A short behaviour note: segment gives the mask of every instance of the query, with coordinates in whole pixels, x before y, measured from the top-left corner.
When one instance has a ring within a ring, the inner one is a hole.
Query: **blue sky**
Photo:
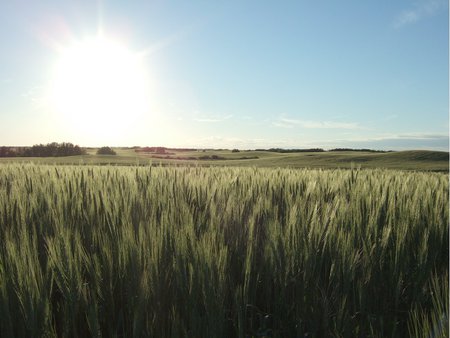
[[[449,115],[448,58],[448,3],[440,0],[396,1],[226,1],[222,2],[192,1],[19,1],[2,1],[0,5],[0,40],[2,44],[0,56],[0,145],[27,145],[57,141],[67,141],[83,145],[155,145],[186,147],[249,148],[273,147],[294,148],[325,147],[345,147],[387,149],[431,149],[448,150]],[[147,80],[145,111],[135,116],[130,109],[115,117],[115,124],[102,123],[106,116],[80,112],[78,118],[84,122],[76,124],[52,105],[48,95],[54,68],[61,56],[61,50],[75,41],[96,36],[99,32],[121,43],[142,59]]]

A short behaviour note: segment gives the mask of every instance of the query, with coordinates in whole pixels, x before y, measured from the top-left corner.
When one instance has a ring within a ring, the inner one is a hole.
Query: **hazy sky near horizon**
[[[9,1],[0,2],[0,145],[24,145],[67,141],[81,145],[202,147],[231,148],[281,147],[285,148],[338,147],[389,149],[429,149],[448,150],[449,116],[448,2],[439,0],[323,1],[207,1]],[[90,73],[96,71],[76,68],[71,64],[61,71],[62,57],[77,43],[100,35],[121,46],[130,55],[139,59],[139,71],[145,75],[145,85],[127,72],[132,68],[115,62],[121,51],[111,48],[101,52],[105,79],[90,78]],[[109,85],[93,101],[85,102],[96,82]],[[67,89],[55,95],[55,83]],[[76,87],[69,84],[75,77],[79,82]]]

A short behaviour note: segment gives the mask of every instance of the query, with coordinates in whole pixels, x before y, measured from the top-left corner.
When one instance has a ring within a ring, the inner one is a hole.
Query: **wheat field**
[[[0,164],[0,337],[349,337],[448,337],[448,309],[449,199],[447,174],[374,169],[348,170],[241,168],[73,166],[20,164]]]

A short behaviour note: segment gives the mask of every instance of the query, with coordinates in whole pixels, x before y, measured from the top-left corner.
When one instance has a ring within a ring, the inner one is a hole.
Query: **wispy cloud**
[[[394,150],[419,149],[430,149],[448,151],[449,147],[449,137],[447,134],[437,133],[424,133],[419,132],[415,133],[408,133],[390,134],[378,135],[367,137],[353,137],[346,139],[340,139],[328,140],[319,142],[320,146],[327,148],[343,147]]]
[[[389,115],[383,118],[382,120],[385,121],[390,121],[398,118],[399,117],[398,114],[392,114],[390,115]]]
[[[201,26],[198,24],[192,24],[181,29],[155,42],[140,52],[139,55],[144,57],[165,49],[169,47],[175,43],[181,40],[185,37],[192,33]]]
[[[41,85],[36,85],[21,93],[21,97],[25,100],[30,103],[32,108],[38,109],[47,107],[47,106],[49,102],[49,98],[45,95],[45,91],[43,86]]]
[[[248,115],[242,115],[244,116],[239,116],[240,121],[241,120],[245,120],[248,121],[253,120],[253,117]]]
[[[343,141],[348,142],[362,142],[377,141],[400,140],[449,140],[449,135],[441,133],[412,132],[412,133],[384,134],[365,137],[366,136],[353,137],[346,139],[337,139],[326,141],[324,143],[331,142],[339,142]]]
[[[393,24],[395,28],[399,28],[409,24],[413,24],[425,18],[430,17],[441,9],[445,8],[447,2],[443,0],[423,0],[415,3],[414,7],[403,11],[396,17]]]
[[[287,140],[277,140],[261,138],[246,138],[232,137],[212,136],[210,137],[200,138],[188,140],[186,142],[189,146],[201,148],[219,148],[230,149],[234,148],[245,149],[266,148],[275,147],[287,147],[289,143]]]
[[[379,138],[373,138],[376,140],[380,140],[399,139],[422,140],[444,140],[449,138],[449,136],[445,134],[435,133],[405,133],[401,134],[397,134],[385,136],[377,137]]]
[[[231,119],[234,116],[232,115],[228,115],[224,116],[219,116],[205,117],[195,118],[194,120],[198,122],[211,123],[223,122],[223,121]]]
[[[352,122],[347,122],[325,121],[320,121],[302,120],[296,119],[282,118],[272,124],[275,126],[286,128],[292,128],[296,126],[309,129],[363,129],[358,123]]]

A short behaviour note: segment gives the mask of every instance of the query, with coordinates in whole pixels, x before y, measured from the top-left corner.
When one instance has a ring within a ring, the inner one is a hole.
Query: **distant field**
[[[97,148],[88,148],[88,155],[51,158],[0,158],[0,162],[28,162],[52,164],[102,164],[125,165],[161,165],[226,166],[241,166],[300,168],[350,168],[354,167],[367,168],[385,168],[390,169],[449,172],[449,153],[445,152],[420,150],[382,153],[351,151],[329,152],[282,153],[263,151],[248,151],[232,152],[231,150],[175,151],[170,150],[168,154],[141,153],[129,148],[114,148],[118,155],[113,156],[109,155],[95,155]],[[211,159],[215,156],[219,159]]]

